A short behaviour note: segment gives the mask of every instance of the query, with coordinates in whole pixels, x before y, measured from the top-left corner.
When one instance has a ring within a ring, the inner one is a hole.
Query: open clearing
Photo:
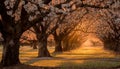
[[[90,47],[88,46],[79,48],[79,49],[68,52],[58,53],[53,53],[54,49],[54,47],[50,47],[48,48],[50,52],[53,57],[47,57],[37,58],[37,49],[32,49],[32,47],[24,46],[20,48],[20,59],[23,64],[25,64],[33,66],[48,67],[59,67],[63,69],[69,68],[72,69],[86,68],[89,69],[104,68],[106,69],[107,67],[107,69],[119,66],[120,64],[120,57],[119,55],[115,55],[111,52],[105,50],[101,47]],[[1,57],[2,50],[0,47],[0,55]]]

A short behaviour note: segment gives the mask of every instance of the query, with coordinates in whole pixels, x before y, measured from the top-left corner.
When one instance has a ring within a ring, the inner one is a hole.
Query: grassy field
[[[109,68],[107,69],[118,66],[120,65],[120,57],[118,54],[117,56],[112,53],[112,52],[104,50],[102,47],[82,47],[78,49],[68,52],[58,53],[53,53],[54,49],[55,48],[51,47],[48,48],[50,52],[53,57],[47,57],[37,58],[37,49],[35,49],[35,50],[30,47],[24,46],[25,47],[21,47],[20,50],[20,59],[23,64],[25,64],[33,66],[48,67],[62,67],[60,68],[64,69],[68,68],[73,69],[85,68],[89,69],[104,68]],[[0,56],[1,58],[2,49],[0,46]]]

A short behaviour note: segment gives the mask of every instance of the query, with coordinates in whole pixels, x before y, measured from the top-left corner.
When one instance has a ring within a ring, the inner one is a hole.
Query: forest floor
[[[54,49],[54,47],[50,47],[48,48],[52,56],[53,57],[47,57],[37,58],[37,49],[31,49],[33,48],[28,46],[24,46],[20,48],[20,59],[22,63],[23,64],[15,65],[17,66],[5,67],[1,69],[119,69],[120,63],[120,55],[114,55],[112,52],[104,50],[103,48],[98,46],[94,47],[90,46],[81,47],[75,50],[73,50],[69,52],[57,53],[53,53]],[[2,48],[0,48],[0,57],[1,59]]]

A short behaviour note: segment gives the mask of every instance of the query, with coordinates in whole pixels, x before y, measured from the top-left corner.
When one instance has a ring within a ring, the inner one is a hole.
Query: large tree
[[[46,17],[46,21],[45,19],[44,21],[40,23],[35,25],[36,26],[33,26],[36,36],[36,37],[38,41],[38,57],[50,57],[50,54],[47,48],[47,40],[49,36],[55,29],[56,27],[57,29],[57,24],[53,24],[54,17],[49,16],[51,17]]]
[[[19,44],[19,40],[24,31],[28,30],[31,27],[36,23],[37,23],[43,20],[43,19],[44,18],[39,15],[44,13],[40,13],[41,7],[36,4],[38,3],[34,3],[31,1],[26,1],[28,0],[23,1],[19,0],[0,0],[0,13],[1,17],[0,24],[0,31],[2,34],[3,40],[4,38],[3,47],[3,51],[1,64],[2,62],[3,66],[7,66],[16,64],[20,63],[19,56],[19,49],[20,45]],[[34,13],[35,11],[36,13],[36,14]],[[38,9],[39,7],[39,11]]]

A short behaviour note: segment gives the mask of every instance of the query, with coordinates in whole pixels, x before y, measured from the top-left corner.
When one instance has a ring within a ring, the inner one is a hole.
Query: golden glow
[[[96,55],[97,54],[98,55],[98,54],[102,54],[102,55],[103,56],[110,55],[110,57],[114,56],[109,54],[111,54],[111,52],[110,51],[104,50],[103,43],[97,38],[92,34],[90,34],[87,39],[80,47],[75,50],[70,51],[73,53],[85,54]],[[96,47],[95,42],[98,43],[99,43]],[[99,55],[100,57],[101,55]]]
[[[102,61],[97,61],[92,59],[96,59],[100,58],[98,59],[109,58],[115,58],[116,56],[112,54],[111,53],[111,52],[105,50],[101,47],[95,47],[87,46],[83,46],[78,49],[74,50],[70,52],[64,52],[61,54],[50,54],[54,57],[52,58],[43,58],[45,57],[41,58],[36,58],[38,53],[37,54],[37,50],[34,50],[30,47],[21,47],[20,50],[20,59],[22,63],[28,64],[34,66],[38,66],[57,67],[62,66],[60,67],[73,66],[77,66],[75,65],[82,67],[80,66],[85,66],[86,68],[86,65],[92,65],[93,63],[93,66],[96,62],[96,66],[99,66],[99,64],[103,63],[102,67],[104,64],[105,63],[107,63],[108,64],[108,61],[104,61],[104,62]],[[51,53],[53,52],[54,48],[48,48]],[[110,64],[114,66],[112,63],[114,62],[109,62],[109,65]],[[116,64],[117,64],[117,62],[113,63]]]

